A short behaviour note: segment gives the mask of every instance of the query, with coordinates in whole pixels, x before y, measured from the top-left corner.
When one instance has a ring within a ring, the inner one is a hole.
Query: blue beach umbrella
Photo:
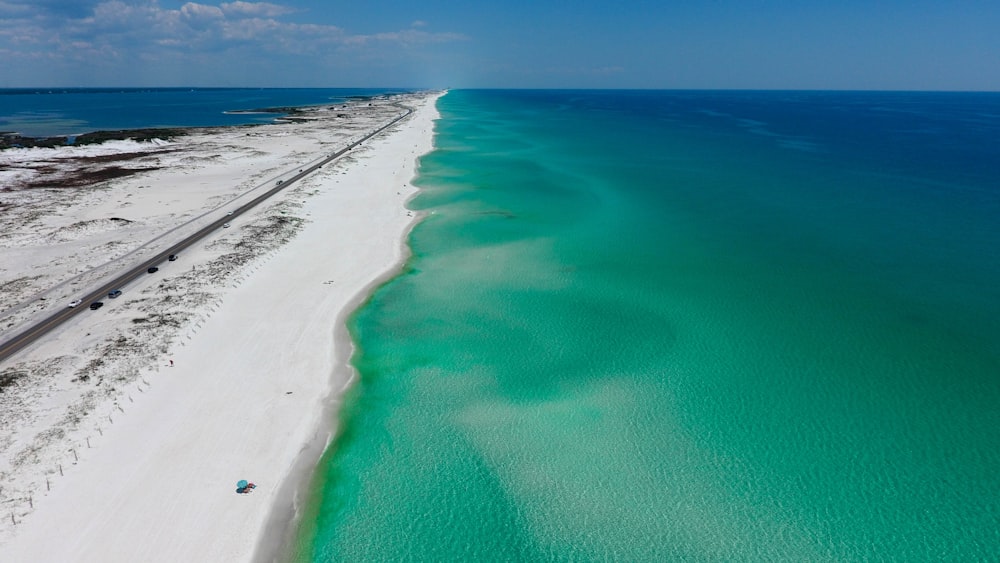
[[[249,484],[247,480],[239,480],[237,484],[237,488],[239,489],[243,489],[247,487],[248,485]]]

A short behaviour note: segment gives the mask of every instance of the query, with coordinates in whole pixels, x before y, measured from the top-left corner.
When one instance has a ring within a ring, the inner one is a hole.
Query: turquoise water
[[[351,321],[361,379],[341,412],[342,433],[323,461],[295,548],[298,561],[452,561],[987,560],[1000,553],[1000,173],[1000,95],[894,93],[453,91],[440,100],[435,151],[420,160],[421,192],[411,206],[430,214],[411,234],[412,258],[404,274],[379,289]]]

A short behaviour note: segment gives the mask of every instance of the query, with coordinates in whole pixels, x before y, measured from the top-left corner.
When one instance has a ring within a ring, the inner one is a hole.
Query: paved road
[[[227,214],[198,231],[120,275],[82,298],[82,303],[74,308],[66,307],[23,331],[0,345],[0,363],[31,344],[73,316],[83,311],[89,310],[89,304],[105,297],[111,290],[123,287],[128,283],[141,276],[146,275],[147,269],[163,262],[172,254],[177,254],[214,232],[228,222],[318,169],[342,156],[365,141],[381,133],[412,113],[412,109],[404,108],[407,112],[321,161],[301,170],[295,175],[284,181],[280,181],[272,188],[234,210],[231,215]]]

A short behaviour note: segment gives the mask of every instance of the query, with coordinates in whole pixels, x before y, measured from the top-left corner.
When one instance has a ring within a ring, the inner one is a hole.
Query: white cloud
[[[180,11],[183,16],[191,20],[215,20],[224,18],[223,10],[219,7],[189,2],[181,7]]]
[[[272,52],[286,47],[289,52],[301,52],[305,49],[334,44],[354,47],[379,43],[394,43],[407,47],[467,39],[464,35],[455,33],[435,33],[415,28],[426,26],[419,20],[409,29],[362,35],[353,35],[334,25],[302,24],[286,21],[280,17],[296,12],[293,8],[266,2],[224,2],[217,5],[189,1],[177,9],[165,9],[155,0],[128,1],[120,0],[104,0],[93,6],[84,18],[61,18],[55,23],[26,25],[28,21],[37,22],[29,13],[24,20],[0,20],[0,47],[18,51],[13,35],[22,43],[46,44],[57,50],[72,50],[74,40],[113,49],[136,50],[160,48],[223,50],[237,44],[258,43],[261,48]],[[21,10],[27,4],[1,0],[0,8]]]
[[[459,41],[467,39],[466,35],[455,33],[431,33],[413,29],[394,32],[386,32],[365,36],[358,36],[366,41],[373,40],[388,42],[395,42],[407,45],[438,43],[455,41]]]
[[[275,17],[296,12],[296,10],[290,7],[264,2],[246,2],[238,0],[237,1],[228,3],[222,3],[220,6],[221,10],[228,16],[269,17]]]
[[[264,37],[272,36],[287,32],[292,24],[287,24],[279,22],[273,19],[251,18],[246,18],[233,21],[227,21],[219,28],[222,38],[228,40],[249,41]]]
[[[0,1],[0,16],[5,17],[10,17],[26,15],[32,13],[32,7],[24,4]]]
[[[370,64],[372,60],[399,61],[418,55],[424,46],[468,39],[459,33],[429,31],[425,22],[417,21],[405,29],[358,35],[335,25],[294,22],[295,9],[275,3],[213,0],[189,1],[175,8],[165,8],[157,0],[0,0],[0,55],[5,72],[0,72],[0,85],[11,86],[45,81],[62,83],[71,71],[78,80],[120,80],[125,75],[157,76],[157,68],[171,69],[181,81],[188,73],[209,76],[244,67],[243,62],[253,61],[258,65],[272,64],[276,68],[323,63],[344,68]],[[64,7],[65,3],[75,4],[72,10]]]

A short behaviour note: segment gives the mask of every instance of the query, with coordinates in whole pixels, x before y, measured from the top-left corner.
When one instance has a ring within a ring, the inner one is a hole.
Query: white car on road
[[[77,306],[82,303],[82,300],[78,299],[77,300],[71,301],[68,305],[69,308],[73,308]]]

